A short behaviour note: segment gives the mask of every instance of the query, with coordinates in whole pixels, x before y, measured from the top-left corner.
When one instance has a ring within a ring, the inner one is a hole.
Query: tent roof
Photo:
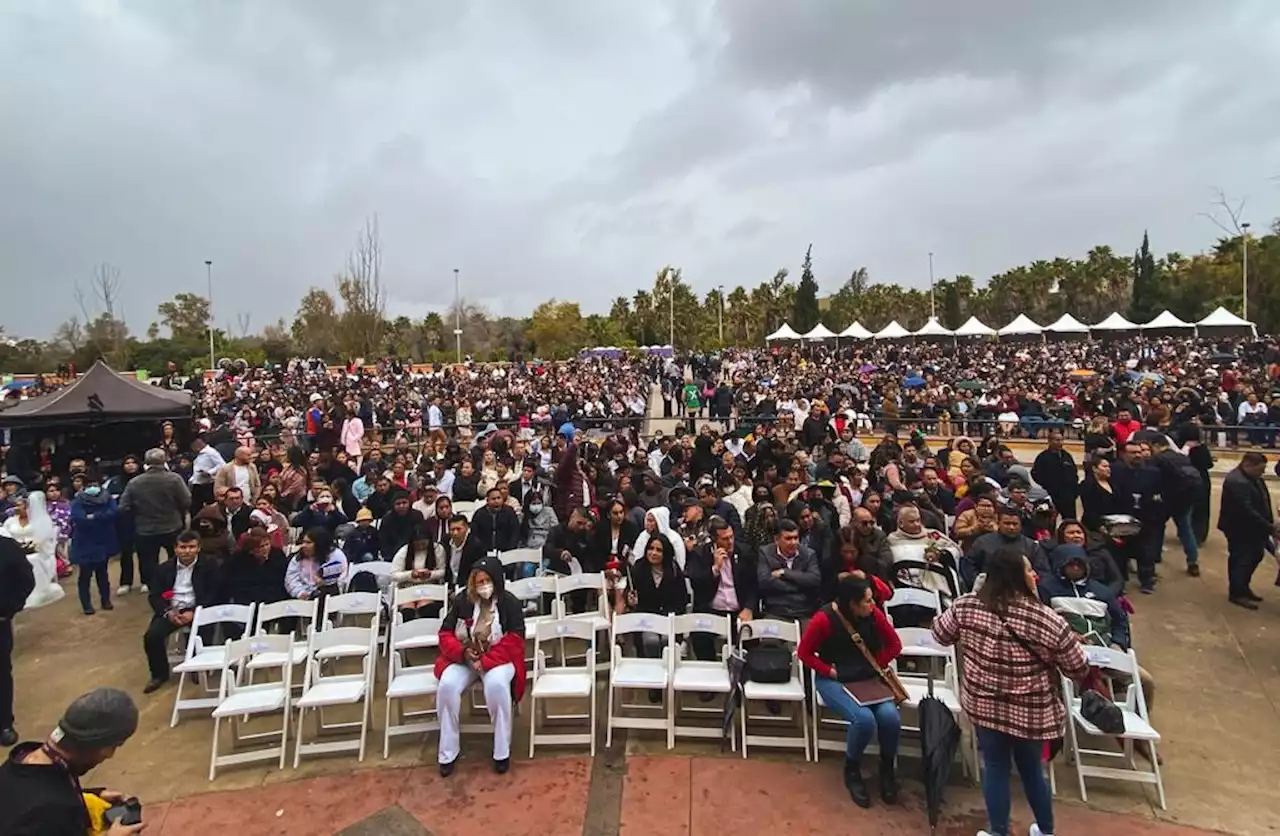
[[[910,332],[895,320],[893,320],[879,331],[874,334],[874,339],[899,339],[911,336]]]
[[[839,334],[839,337],[861,339],[868,339],[872,338],[873,334],[859,322],[856,321],[851,324]]]
[[[814,340],[823,339],[831,339],[836,337],[837,335],[820,322],[809,331],[803,335],[804,339]]]
[[[1041,334],[1044,329],[1024,314],[1019,314],[1015,319],[1008,324],[997,331],[998,335],[1004,336],[1027,335]]]
[[[191,396],[189,392],[164,389],[121,376],[100,360],[71,384],[59,390],[27,400],[0,412],[0,426],[16,427],[47,424],[67,424],[174,418],[189,418],[191,413]]]
[[[1102,321],[1092,326],[1091,330],[1096,331],[1127,331],[1138,330],[1139,326],[1127,319],[1117,312],[1114,312]]]
[[[1056,333],[1066,333],[1087,334],[1090,330],[1088,326],[1081,322],[1069,313],[1064,313],[1060,318],[1053,323],[1045,327],[1045,331]]]
[[[1254,323],[1248,321],[1240,317],[1220,306],[1196,324],[1200,326],[1219,327],[1229,326],[1238,327],[1253,327]]]
[[[915,332],[915,336],[952,336],[954,332],[942,325],[936,316],[931,316],[923,326]]]
[[[957,336],[965,337],[972,336],[996,336],[996,331],[983,323],[975,316],[971,316],[953,333]]]
[[[1142,329],[1191,329],[1195,327],[1194,324],[1186,322],[1167,310],[1165,310],[1152,319],[1151,321],[1141,326]]]
[[[801,339],[801,335],[797,332],[788,324],[783,324],[778,330],[766,337],[766,340],[796,340]]]

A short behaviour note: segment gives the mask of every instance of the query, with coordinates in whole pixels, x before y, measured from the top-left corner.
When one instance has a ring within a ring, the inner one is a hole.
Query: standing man
[[[167,469],[165,452],[157,447],[146,451],[144,459],[145,471],[130,481],[120,499],[119,512],[133,514],[136,536],[135,542],[143,593],[148,592],[151,577],[159,563],[159,553],[162,546],[172,559],[178,533],[183,530],[187,511],[191,505],[191,495],[182,477]]]
[[[1278,532],[1268,490],[1263,480],[1266,458],[1263,454],[1251,451],[1244,454],[1239,465],[1227,474],[1223,483],[1218,529],[1226,536],[1228,556],[1229,603],[1251,610],[1257,610],[1261,598],[1250,590],[1252,575],[1262,560],[1264,551]]]
[[[190,479],[191,489],[191,497],[190,512],[193,517],[201,511],[205,506],[213,503],[216,497],[215,482],[219,473],[226,463],[222,456],[214,446],[209,444],[203,436],[198,436],[192,441],[191,449],[196,454]]]
[[[254,463],[252,450],[244,445],[236,448],[232,462],[223,465],[216,472],[213,485],[214,497],[215,501],[222,501],[227,491],[233,488],[239,488],[247,504],[252,507],[261,491],[261,481],[257,468]]]
[[[1153,594],[1155,589],[1155,570],[1163,548],[1164,514],[1159,471],[1143,457],[1142,442],[1130,441],[1120,444],[1120,457],[1112,467],[1115,497],[1128,507],[1128,512],[1138,519],[1141,525],[1140,533],[1134,540],[1132,556],[1136,559],[1141,594]]]
[[[1192,509],[1204,486],[1200,472],[1186,455],[1172,448],[1170,439],[1162,434],[1151,438],[1152,462],[1159,473],[1166,518],[1173,521],[1186,558],[1187,574],[1197,578],[1200,574],[1198,562],[1198,544],[1192,521]],[[1164,526],[1160,528],[1162,538]]]
[[[1048,447],[1037,456],[1033,464],[1031,473],[1033,480],[1047,491],[1061,519],[1076,519],[1076,504],[1078,496],[1079,474],[1076,463],[1068,450],[1064,449],[1064,433],[1058,429],[1051,429],[1048,434]]]
[[[14,727],[13,703],[14,689],[12,674],[12,662],[13,638],[12,619],[23,609],[27,598],[34,589],[35,581],[31,564],[21,546],[9,536],[0,536],[0,746],[6,747],[13,746],[19,740]]]

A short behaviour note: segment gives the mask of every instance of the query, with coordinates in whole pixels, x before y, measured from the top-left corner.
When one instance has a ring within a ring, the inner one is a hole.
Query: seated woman
[[[309,529],[320,527],[328,531],[331,537],[338,527],[348,522],[348,517],[335,505],[333,492],[327,485],[321,484],[316,488],[314,501],[302,509],[293,519],[293,525],[298,528]]]
[[[686,548],[684,540],[671,528],[670,521],[671,511],[665,507],[657,507],[649,510],[645,515],[643,530],[639,533],[631,550],[630,558],[633,563],[644,553],[650,538],[655,535],[660,534],[668,539],[674,550],[676,564],[683,570],[686,563]]]
[[[443,583],[445,578],[446,554],[442,545],[432,540],[431,533],[424,522],[416,525],[409,542],[398,550],[392,559],[391,570],[391,581],[398,586],[429,583]],[[437,618],[442,608],[441,602],[413,602],[400,608],[401,617],[406,621],[419,617]]]
[[[280,549],[275,547],[266,529],[255,525],[240,537],[238,548],[228,559],[223,569],[222,586],[222,597],[227,602],[237,604],[261,604],[278,602],[291,597],[285,588],[285,579],[289,564],[289,560]]]
[[[959,514],[954,523],[953,530],[955,537],[959,542],[962,552],[967,552],[977,538],[983,534],[997,531],[997,517],[995,500],[987,494],[977,497],[972,507],[966,509]]]
[[[526,685],[525,650],[525,625],[522,602],[504,589],[504,577],[501,563],[497,558],[483,557],[476,561],[467,578],[465,589],[454,598],[439,633],[439,652],[434,668],[439,684],[436,701],[440,724],[438,763],[441,776],[448,777],[453,773],[460,750],[459,716],[463,694],[477,681],[483,681],[484,699],[494,729],[493,758],[495,772],[503,775],[510,769],[513,705],[522,698]]]
[[[878,735],[880,752],[880,791],[885,804],[896,804],[898,793],[895,765],[901,723],[898,708],[891,699],[864,705],[853,696],[853,691],[869,691],[858,684],[877,682],[879,676],[868,655],[884,670],[901,653],[902,643],[889,619],[874,603],[871,584],[864,578],[846,577],[838,583],[836,600],[815,613],[801,639],[797,652],[800,662],[816,672],[816,689],[829,709],[849,722],[844,771],[845,785],[854,803],[863,808],[870,807],[870,795],[860,769],[861,756],[874,735]]]
[[[251,516],[254,525],[259,525],[264,528],[271,540],[272,548],[283,551],[287,545],[290,527],[287,517],[274,506],[273,501],[264,488],[264,493],[256,500],[255,509]]]
[[[315,600],[327,594],[339,594],[346,586],[348,562],[342,551],[335,546],[331,533],[323,527],[314,527],[304,532],[299,542],[299,551],[290,559],[285,576],[285,587],[290,597],[301,600]]]

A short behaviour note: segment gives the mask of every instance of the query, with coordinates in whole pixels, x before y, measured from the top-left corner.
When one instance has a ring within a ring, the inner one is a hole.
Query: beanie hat
[[[53,734],[54,742],[67,747],[85,750],[114,747],[123,744],[138,728],[139,712],[132,698],[126,693],[118,689],[105,687],[97,689],[79,697],[69,705]]]

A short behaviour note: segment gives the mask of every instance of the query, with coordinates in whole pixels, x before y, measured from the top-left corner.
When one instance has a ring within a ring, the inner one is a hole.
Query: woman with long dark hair
[[[989,822],[988,836],[1009,836],[1011,766],[1016,765],[1035,820],[1030,836],[1048,836],[1054,832],[1052,797],[1044,775],[1042,760],[1045,743],[1061,737],[1068,717],[1061,698],[1060,675],[1079,681],[1087,675],[1088,664],[1077,637],[1063,617],[1038,600],[1032,565],[1017,546],[1002,548],[987,558],[977,591],[962,596],[932,623],[933,638],[946,647],[959,643],[963,657],[961,701],[963,709],[974,725],[983,759],[982,781]]]
[[[299,446],[293,446],[287,449],[286,463],[281,473],[279,489],[281,503],[287,512],[297,511],[305,499],[307,491],[311,484],[312,476],[307,454]]]
[[[115,520],[117,543],[119,551],[119,580],[118,595],[128,594],[134,583],[134,560],[136,536],[132,512],[116,513]],[[137,456],[130,453],[124,457],[121,464],[121,472],[107,482],[106,491],[113,502],[118,503],[128,483],[142,471],[141,459]]]

